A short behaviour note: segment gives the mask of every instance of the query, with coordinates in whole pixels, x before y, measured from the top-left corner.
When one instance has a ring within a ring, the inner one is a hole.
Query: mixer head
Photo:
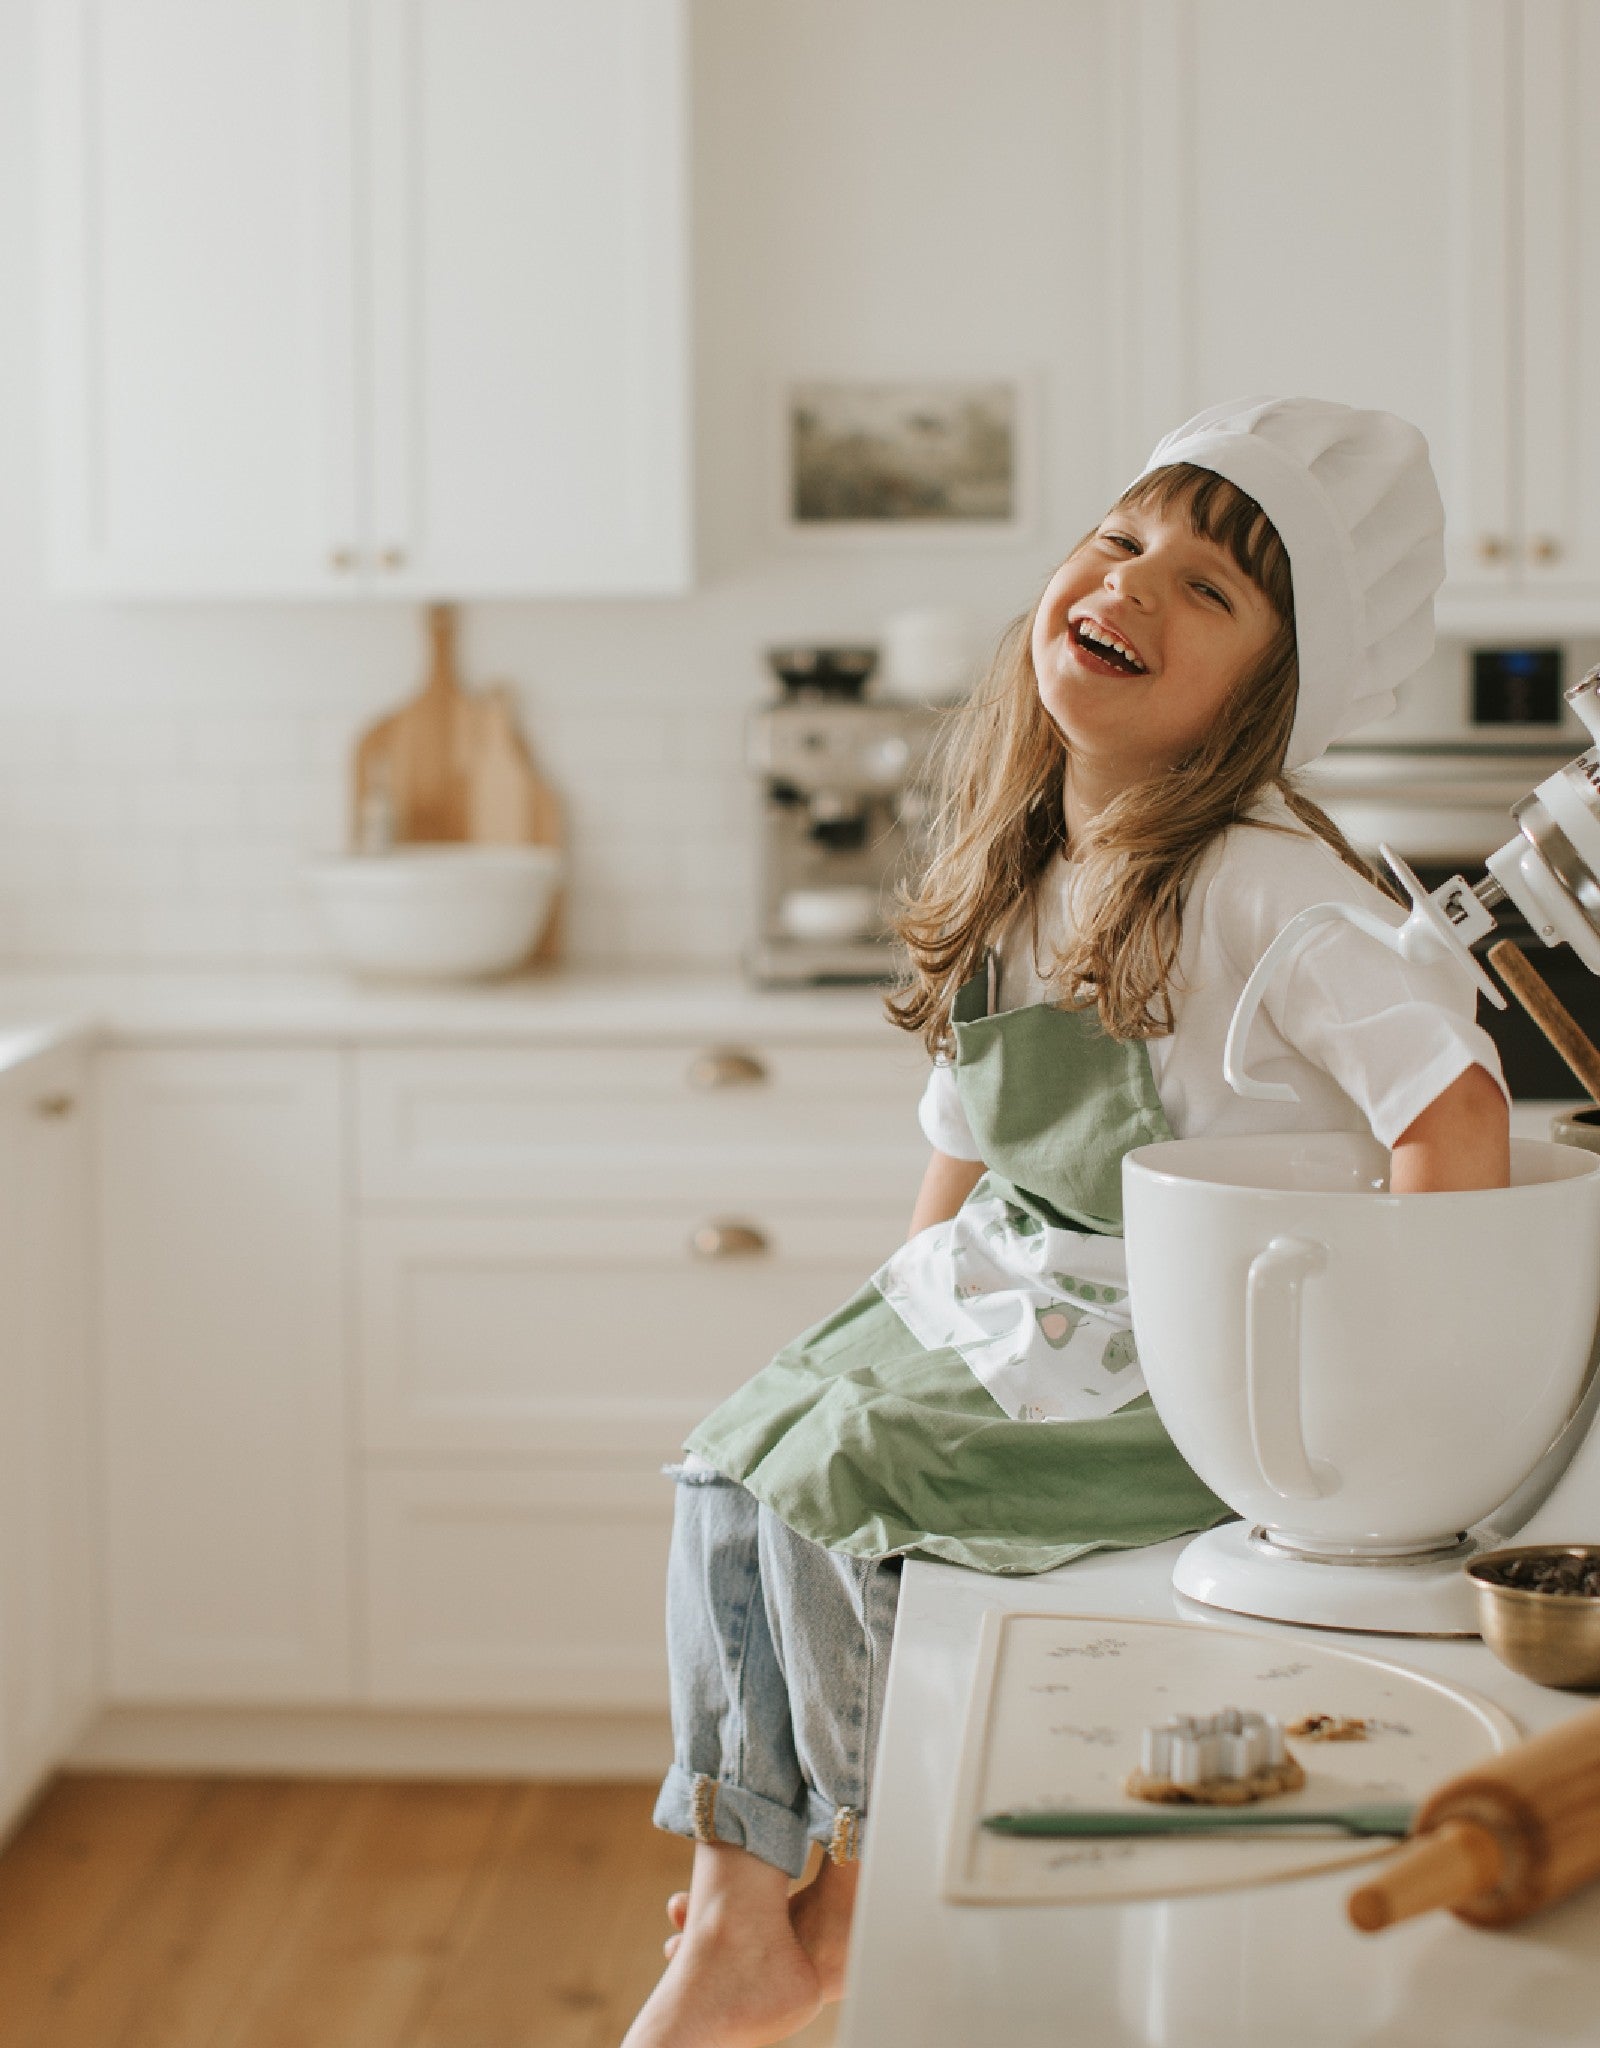
[[[1600,976],[1600,748],[1599,744],[1549,777],[1512,809],[1519,832],[1486,860],[1487,876],[1474,886],[1457,874],[1430,894],[1402,858],[1386,845],[1379,849],[1412,900],[1411,914],[1397,927],[1347,903],[1319,903],[1300,913],[1272,942],[1247,981],[1236,1006],[1224,1050],[1224,1073],[1235,1093],[1257,1099],[1294,1099],[1288,1084],[1257,1081],[1245,1072],[1242,1057],[1268,982],[1321,926],[1333,921],[1351,922],[1402,957],[1423,964],[1449,960],[1461,967],[1496,1008],[1506,1008],[1505,998],[1469,949],[1495,928],[1494,908],[1509,898],[1548,947],[1566,942],[1594,975]],[[1566,694],[1577,715],[1600,744],[1600,670],[1597,666]]]
[[[1475,891],[1489,909],[1504,896],[1512,899],[1547,946],[1567,943],[1590,970],[1600,976],[1600,749],[1598,745],[1545,780],[1512,810],[1519,834],[1487,859],[1490,879]],[[1593,736],[1600,742],[1600,668],[1595,668],[1567,693],[1568,701]]]

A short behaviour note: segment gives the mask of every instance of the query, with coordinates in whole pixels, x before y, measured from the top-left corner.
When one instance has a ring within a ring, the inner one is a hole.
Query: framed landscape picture
[[[823,539],[1015,539],[1025,532],[1031,517],[1028,407],[1022,378],[985,380],[793,380],[785,387],[781,409],[783,524],[794,537]]]

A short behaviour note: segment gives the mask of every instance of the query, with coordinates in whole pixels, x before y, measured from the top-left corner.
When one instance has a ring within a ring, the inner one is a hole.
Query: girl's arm
[[[925,1172],[911,1221],[909,1235],[914,1236],[934,1224],[952,1218],[986,1171],[983,1162],[956,1158],[934,1150]]]
[[[1509,1116],[1504,1094],[1486,1070],[1474,1064],[1445,1089],[1401,1135],[1392,1149],[1390,1187],[1396,1193],[1502,1188],[1509,1182]]]

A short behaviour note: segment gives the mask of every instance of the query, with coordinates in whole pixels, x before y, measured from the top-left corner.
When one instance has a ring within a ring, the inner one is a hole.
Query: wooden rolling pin
[[[1443,1905],[1477,1927],[1505,1927],[1558,1900],[1600,1875],[1600,1707],[1574,1717],[1441,1786],[1419,1806],[1409,1840],[1346,1901],[1350,1920],[1367,1933]]]
[[[1572,1072],[1592,1101],[1600,1106],[1600,1051],[1548,986],[1515,942],[1503,939],[1488,949],[1487,960]]]

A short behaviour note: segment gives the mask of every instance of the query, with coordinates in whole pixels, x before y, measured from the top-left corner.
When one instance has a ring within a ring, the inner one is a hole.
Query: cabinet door
[[[1600,132],[1592,112],[1600,75],[1600,11],[1588,0],[1540,0],[1520,9],[1522,42],[1522,269],[1516,305],[1522,325],[1524,373],[1520,386],[1524,453],[1523,579],[1533,589],[1600,591],[1600,290]]]
[[[397,1468],[373,1472],[367,1480],[367,1700],[385,1706],[660,1709],[668,1697],[661,1608],[673,1510],[673,1484],[657,1472]]]
[[[667,1198],[649,1206],[635,1199],[599,1208],[492,1216],[424,1212],[365,1218],[361,1227],[359,1326],[367,1450],[387,1454],[579,1457],[651,1467],[673,1457],[690,1429],[786,1343],[848,1299],[904,1238],[906,1209],[835,1203],[823,1212],[770,1203],[745,1211],[703,1211]]]
[[[86,1060],[81,1050],[70,1046],[30,1061],[0,1079],[0,1281],[8,1305],[0,1347],[0,1827],[74,1743],[95,1701],[95,1559],[87,1316],[87,1171]]]
[[[358,1052],[358,1176],[367,1201],[694,1202],[718,1208],[771,1200],[830,1203],[844,1188],[852,1201],[879,1201],[909,1210],[928,1154],[916,1122],[916,1104],[929,1070],[921,1045],[901,1036],[898,1043],[690,1048],[658,1045],[371,1049]]]
[[[1338,8],[1286,6],[1273,0],[1138,0],[1115,11],[1122,42],[1127,271],[1121,297],[1130,357],[1125,369],[1126,458],[1136,465],[1159,435],[1202,406],[1252,394],[1314,395],[1398,411],[1427,432],[1445,498],[1453,580],[1501,585],[1513,574],[1508,341],[1508,211],[1510,22],[1505,0],[1348,0]]]
[[[395,591],[522,595],[682,590],[689,577],[685,28],[682,0],[371,0],[374,550]]]
[[[352,0],[125,0],[114,6],[47,0],[38,7],[43,92],[46,361],[51,380],[51,559],[56,586],[69,591],[182,595],[319,592],[351,580],[362,509],[356,501]]]
[[[110,1690],[116,1700],[328,1700],[347,1696],[351,1679],[346,1405],[343,1372],[343,1180],[339,1054],[320,1050],[257,1050],[115,1051],[102,1057],[99,1229],[103,1276],[99,1342],[105,1398]]]

